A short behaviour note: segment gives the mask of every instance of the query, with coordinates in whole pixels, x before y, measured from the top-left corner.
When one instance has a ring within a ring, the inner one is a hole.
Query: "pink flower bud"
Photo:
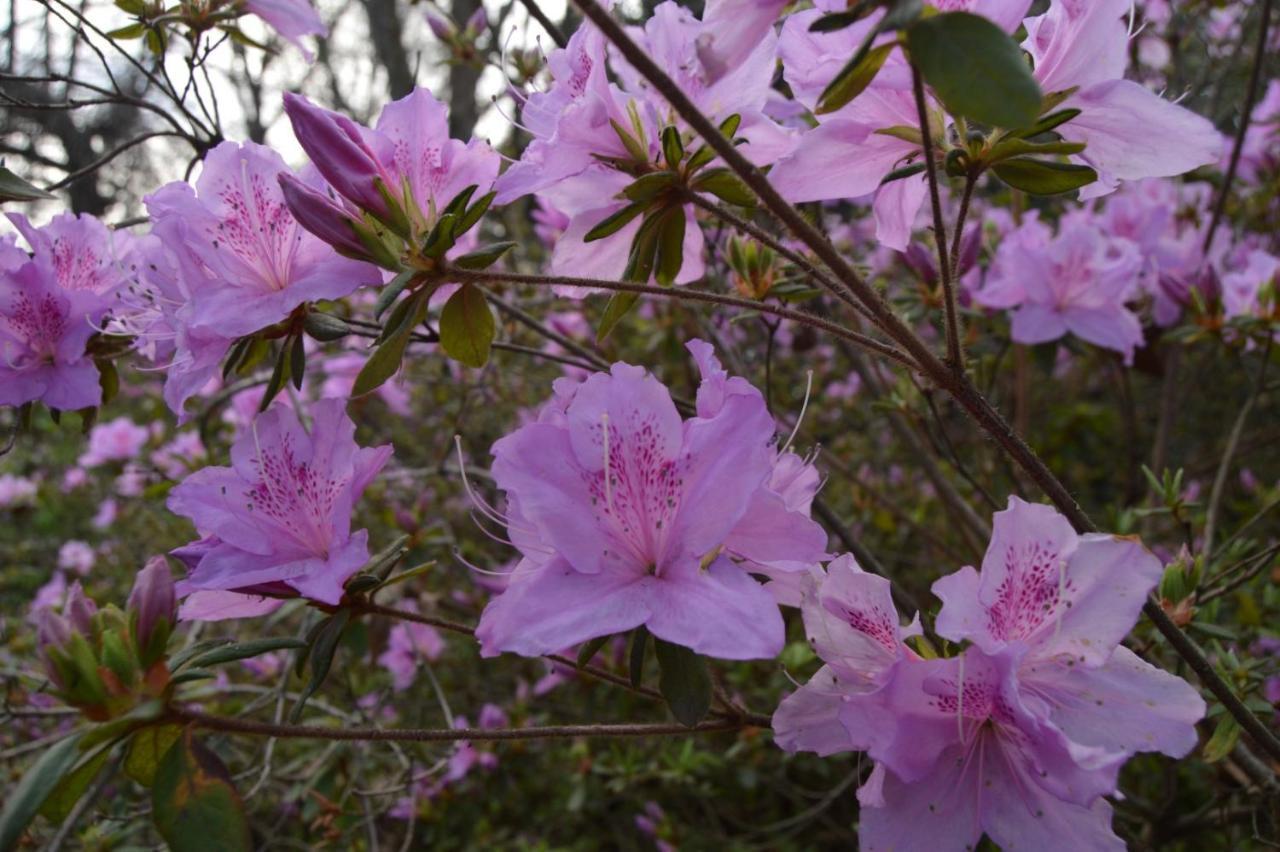
[[[63,608],[63,613],[74,630],[87,637],[92,634],[92,620],[97,611],[96,604],[84,594],[80,583],[77,581],[71,585],[68,591]]]
[[[146,665],[163,653],[163,643],[167,641],[168,633],[176,619],[176,609],[174,585],[167,561],[162,555],[150,559],[138,574],[128,600],[127,606],[138,651]],[[152,648],[153,641],[159,648]]]
[[[431,30],[436,37],[443,41],[448,41],[454,36],[454,28],[451,22],[427,9],[425,15],[426,20]]]
[[[474,35],[478,35],[486,29],[488,25],[488,20],[484,7],[480,5],[468,19],[464,28]]]
[[[359,259],[367,259],[367,253],[361,243],[355,236],[351,218],[347,211],[332,199],[287,173],[280,173],[278,179],[285,201],[294,217],[301,226],[345,255]]]

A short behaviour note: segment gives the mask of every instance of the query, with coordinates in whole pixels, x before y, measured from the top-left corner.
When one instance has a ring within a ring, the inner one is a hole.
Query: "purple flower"
[[[1110,239],[1084,215],[1064,216],[1058,236],[1052,236],[1048,227],[1037,220],[1030,220],[1003,241],[985,286],[974,295],[974,300],[985,307],[1012,309],[1012,338],[1019,343],[1034,344],[1055,340],[1070,332],[1093,344],[1122,353],[1128,364],[1144,338],[1139,318],[1124,305],[1138,295],[1136,282],[1143,260],[1131,241]]]
[[[1097,169],[1100,180],[1082,191],[1084,199],[1111,193],[1121,180],[1178,175],[1218,161],[1223,138],[1208,120],[1161,98],[1138,83],[1123,78],[1129,59],[1129,34],[1126,22],[1132,7],[1130,0],[1052,0],[1046,13],[1026,20],[1028,36],[1022,46],[1033,57],[1035,77],[1046,94],[1072,92],[1056,109],[1080,109],[1082,113],[1056,129],[1065,140],[1086,143],[1087,149],[1077,157]]]
[[[330,246],[299,226],[286,205],[277,178],[288,170],[280,156],[270,149],[253,143],[224,142],[208,153],[195,189],[183,182],[172,183],[147,198],[148,210],[158,229],[176,219],[181,223],[174,235],[181,234],[192,255],[203,267],[204,275],[184,282],[193,306],[187,325],[226,338],[248,335],[287,318],[294,309],[312,300],[341,298],[363,285],[381,281],[377,270],[369,265],[337,256]]]
[[[127,417],[120,417],[113,420],[95,425],[90,432],[88,448],[79,458],[77,463],[84,467],[92,467],[112,461],[124,461],[135,459],[150,437],[149,430],[134,423]]]
[[[232,467],[207,467],[191,475],[171,491],[167,505],[175,513],[191,519],[204,539],[173,553],[192,567],[188,577],[178,583],[178,595],[212,591],[271,597],[301,596],[329,604],[339,603],[345,581],[368,560],[367,532],[349,530],[353,505],[391,455],[391,445],[363,449],[354,442],[354,426],[340,400],[321,400],[312,406],[313,423],[308,434],[291,408],[280,404],[260,415],[232,447]],[[229,599],[223,594],[214,599],[223,607],[183,609],[184,619],[213,609],[227,612],[227,604],[249,604],[249,613],[261,611],[260,602]]]
[[[775,601],[733,557],[780,566],[792,559],[797,566],[823,556],[825,538],[802,513],[791,511],[769,488],[778,450],[773,447],[774,424],[759,394],[736,378],[713,412],[682,421],[665,387],[641,368],[617,362],[608,373],[595,373],[579,384],[560,379],[554,398],[535,421],[494,444],[493,477],[507,495],[507,531],[523,557],[504,592],[487,605],[477,630],[484,656],[508,651],[531,656],[553,652],[594,637],[623,632],[644,624],[657,637],[711,656],[745,659],[774,656],[783,644],[782,622]],[[779,530],[776,538],[756,541],[741,530],[761,493],[770,510],[762,515]]]
[[[612,67],[621,85],[610,82],[604,38],[595,27],[586,24],[575,32],[566,47],[552,52],[547,63],[554,81],[549,91],[525,97],[520,120],[533,139],[497,183],[497,203],[504,204],[530,193],[539,193],[571,218],[555,246],[550,271],[587,277],[618,278],[625,272],[632,243],[643,221],[638,217],[610,236],[587,244],[582,239],[598,224],[627,205],[620,195],[637,174],[654,169],[661,158],[661,134],[665,126],[676,126],[689,147],[697,144],[663,98],[628,64],[616,59]],[[655,8],[652,18],[631,34],[703,112],[717,122],[737,114],[743,154],[759,165],[767,165],[791,149],[794,137],[764,114],[776,63],[776,38],[769,9],[753,10],[741,31],[731,31],[723,25],[731,10],[712,3],[703,22],[675,3],[666,1]],[[674,282],[688,283],[704,276],[704,240],[692,205],[686,205],[683,264]],[[630,137],[631,145],[624,142],[619,129]]]
[[[60,213],[42,227],[36,228],[22,214],[8,213],[8,218],[26,239],[36,257],[46,259],[52,267],[59,283],[66,290],[87,291],[104,296],[110,295],[124,285],[134,263],[131,236],[125,232],[114,233],[99,220],[87,214]]]
[[[1124,849],[1110,827],[1111,808],[1102,797],[1115,791],[1118,768],[1135,752],[1159,751],[1179,758],[1196,745],[1195,725],[1206,705],[1186,682],[1148,664],[1119,644],[1136,622],[1145,598],[1162,576],[1161,563],[1134,540],[1105,535],[1077,535],[1056,510],[1011,498],[1008,510],[995,514],[993,535],[980,572],[968,566],[934,583],[934,592],[945,602],[935,625],[942,638],[970,644],[960,656],[925,660],[905,648],[887,584],[835,563],[811,585],[804,607],[806,629],[825,666],[810,683],[782,702],[774,721],[782,747],[828,753],[865,748],[877,766],[859,794],[863,809],[859,835],[864,849],[926,850],[972,848],[984,833],[1003,848]]]
[[[439,211],[468,186],[477,186],[476,198],[488,191],[497,177],[500,159],[484,141],[463,142],[449,137],[447,109],[425,89],[415,88],[409,95],[386,105],[373,129],[362,127],[344,116],[316,106],[300,95],[286,93],[284,103],[297,139],[329,186],[358,209],[368,212],[405,237],[420,239],[435,224]],[[325,215],[325,234],[335,228],[332,209],[323,214],[313,198],[314,216],[307,216],[308,222]]]
[[[98,369],[84,348],[108,309],[104,297],[90,290],[67,290],[60,286],[53,268],[47,261],[37,258],[11,270],[0,271],[0,405],[20,405],[38,400],[53,409],[68,410],[97,406],[101,400]]]
[[[393,687],[396,691],[402,691],[413,684],[423,659],[434,661],[444,652],[445,643],[438,630],[431,626],[403,620],[391,628],[386,649],[376,660],[391,674]],[[413,611],[414,607],[407,604],[403,608]]]
[[[303,42],[301,37],[309,34],[327,38],[328,30],[315,10],[307,0],[245,0],[245,10],[261,18],[284,38],[300,50],[309,64],[313,59],[313,53]]]

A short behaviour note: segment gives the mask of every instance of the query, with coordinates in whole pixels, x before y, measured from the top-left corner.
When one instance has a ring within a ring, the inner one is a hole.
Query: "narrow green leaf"
[[[465,188],[451,199],[442,210],[439,211],[439,216],[450,215],[458,216],[465,210],[475,192],[478,188],[478,184],[474,184]]]
[[[668,170],[646,173],[624,189],[622,194],[629,200],[643,204],[647,204],[651,202],[663,191],[673,186],[680,176],[674,171]]]
[[[859,0],[846,10],[825,15],[815,20],[809,27],[809,31],[823,33],[836,31],[846,28],[864,17],[878,5],[878,0]]]
[[[306,643],[299,639],[291,637],[269,637],[229,645],[209,650],[191,660],[191,666],[205,667],[255,657],[268,652],[305,647]]]
[[[1061,141],[1043,142],[1032,142],[1026,139],[1017,137],[1009,137],[995,144],[985,156],[987,163],[993,164],[1021,156],[1046,156],[1079,154],[1086,149],[1085,143]]]
[[[642,142],[634,136],[615,120],[610,119],[610,124],[619,138],[628,153],[636,163],[644,163],[649,161],[648,152]]]
[[[232,644],[234,640],[227,638],[215,638],[197,642],[175,653],[169,661],[170,670],[175,671],[197,656],[210,649]]]
[[[159,764],[168,750],[181,734],[182,727],[173,723],[142,728],[133,734],[128,746],[123,764],[123,769],[126,775],[145,787],[151,787]]]
[[[5,793],[3,809],[0,813],[0,850],[14,849],[25,830],[44,802],[57,786],[61,779],[74,767],[80,756],[79,745],[82,734],[77,732],[70,735],[54,744],[42,754],[35,764],[25,771],[14,787]]]
[[[82,756],[78,764],[67,773],[63,777],[41,806],[39,813],[53,823],[60,823],[67,818],[71,811],[101,771],[110,756],[115,742],[103,744],[91,752]]]
[[[608,216],[588,231],[583,238],[583,242],[589,243],[610,236],[620,230],[628,224],[645,210],[645,204],[633,203]]]
[[[240,796],[236,791],[226,768],[215,754],[192,736],[188,728],[169,747],[154,774],[152,793],[153,817],[157,830],[173,852],[248,852],[252,847],[252,839]]]
[[[454,227],[455,237],[459,237],[471,229],[480,219],[489,208],[497,193],[495,191],[491,191],[480,198],[458,217]]]
[[[265,389],[264,394],[259,406],[259,412],[266,411],[274,399],[283,388],[289,377],[291,361],[291,342],[289,338],[285,338],[280,347],[272,374]]]
[[[119,40],[130,40],[141,38],[146,34],[147,28],[144,23],[135,23],[112,30],[106,34],[108,38]]]
[[[849,103],[866,89],[878,74],[893,51],[899,43],[895,40],[870,49],[861,55],[856,63],[851,62],[844,67],[824,90],[815,110],[817,114],[826,114],[839,109]]]
[[[986,18],[965,12],[951,12],[918,19],[906,30],[906,43],[913,63],[950,113],[996,127],[1021,128],[1034,123],[1041,109],[1043,95],[1017,43],[999,27]]]
[[[655,638],[655,649],[660,668],[659,688],[672,713],[679,722],[688,727],[693,727],[706,716],[711,706],[712,688],[711,679],[704,660],[690,649]]]
[[[439,326],[440,344],[446,354],[468,366],[480,368],[488,361],[496,327],[492,312],[482,291],[474,285],[465,284],[448,299],[441,313]]]
[[[590,661],[599,651],[612,637],[611,635],[604,635],[583,643],[580,647],[576,660],[576,665],[581,668],[587,665]]]
[[[1212,735],[1202,748],[1201,756],[1206,763],[1215,763],[1221,760],[1231,753],[1240,739],[1241,729],[1235,719],[1229,713],[1223,713],[1218,722]]]
[[[419,291],[407,300],[401,320],[375,349],[357,376],[352,392],[353,397],[362,396],[378,388],[398,371],[413,329],[422,321],[426,311],[426,291]]]
[[[633,241],[628,260],[623,276],[624,280],[647,284],[651,279],[656,258],[658,241],[665,216],[665,210],[647,214]]]
[[[1098,177],[1094,169],[1083,165],[1028,159],[1013,159],[994,165],[993,170],[1000,179],[1011,186],[1033,195],[1052,195],[1068,192],[1093,183]]]
[[[290,373],[295,389],[301,390],[306,368],[306,354],[302,335],[297,335],[292,338],[292,344],[290,350]]]
[[[649,630],[643,624],[631,632],[628,660],[628,677],[633,688],[639,689],[643,682],[643,675],[644,665],[649,639]]]
[[[613,292],[608,301],[597,328],[597,341],[604,341],[620,321],[632,310],[639,300],[639,294],[630,292]]]
[[[408,552],[408,548],[405,546],[410,536],[401,534],[388,545],[371,557],[361,570],[380,579],[385,579],[388,574]]]
[[[0,202],[13,201],[29,201],[56,198],[53,194],[39,188],[20,177],[4,166],[0,164]]]
[[[926,164],[922,163],[915,163],[892,171],[885,175],[881,182],[880,186],[899,180],[918,175],[926,170]]]
[[[328,675],[338,643],[350,619],[351,611],[345,608],[338,610],[327,618],[316,633],[309,657],[311,676],[290,714],[290,722],[296,722],[301,715],[307,701],[320,687]]]
[[[661,136],[663,155],[668,167],[673,170],[678,169],[684,158],[685,150],[678,130],[675,126],[669,125],[663,129]]]
[[[423,254],[430,258],[438,259],[444,256],[456,243],[456,236],[455,229],[458,219],[454,214],[449,213],[441,216],[428,234],[423,243],[422,250]]]
[[[1016,135],[1024,138],[1028,138],[1051,131],[1077,117],[1082,111],[1077,108],[1070,108],[1054,112],[1044,116],[1031,127],[1017,131]]]
[[[514,247],[516,243],[512,241],[505,241],[482,246],[476,250],[460,256],[452,261],[455,266],[462,269],[473,270],[485,269],[494,263]]]
[[[658,231],[654,276],[658,283],[668,287],[673,284],[683,265],[683,247],[686,225],[686,216],[683,206],[674,206],[664,215]]]
[[[729,168],[713,168],[701,173],[691,184],[690,188],[696,191],[707,192],[731,204],[748,207],[756,205],[756,197],[753,191]]]

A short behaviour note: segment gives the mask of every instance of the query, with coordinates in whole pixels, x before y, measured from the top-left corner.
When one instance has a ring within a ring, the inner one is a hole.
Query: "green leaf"
[[[676,172],[669,170],[646,173],[624,189],[622,194],[629,200],[643,204],[649,204],[663,191],[673,186],[680,176]]]
[[[305,647],[306,642],[292,637],[269,637],[224,646],[212,649],[193,658],[190,662],[191,666],[205,667],[255,657],[268,652]]]
[[[13,201],[27,201],[56,198],[53,194],[40,189],[17,175],[6,167],[0,164],[0,202]]]
[[[480,368],[488,361],[493,340],[495,336],[496,326],[490,307],[482,291],[474,285],[465,284],[448,299],[441,313],[439,326],[440,344],[446,354],[468,366]]]
[[[339,317],[319,312],[311,311],[305,315],[303,323],[304,330],[309,336],[318,341],[327,342],[338,340],[350,335],[351,327]]]
[[[893,51],[898,45],[898,41],[892,41],[870,49],[860,54],[856,61],[846,64],[823,92],[815,110],[817,114],[826,114],[839,109],[849,103],[866,89],[878,74]]]
[[[145,787],[151,787],[158,767],[165,754],[182,733],[182,726],[174,724],[167,724],[146,727],[134,733],[129,742],[122,768],[126,775]]]
[[[925,171],[927,167],[925,163],[915,163],[892,171],[885,175],[881,182],[880,186],[899,180],[914,176]]]
[[[355,381],[352,392],[353,397],[365,395],[378,388],[398,371],[406,348],[413,330],[425,317],[427,302],[426,291],[419,291],[407,300],[399,321],[389,331],[362,368]]]
[[[108,38],[120,40],[130,40],[143,37],[147,31],[147,26],[143,23],[136,23],[112,30],[106,34]]]
[[[242,803],[226,768],[215,754],[192,737],[188,728],[172,744],[156,769],[152,791],[153,817],[157,830],[173,852],[248,852],[252,847],[252,839]]]
[[[679,131],[675,126],[669,125],[663,129],[661,136],[663,155],[668,167],[673,170],[677,169],[684,158],[685,152]]]
[[[454,227],[455,237],[460,236],[470,230],[480,219],[487,210],[496,196],[496,191],[491,191],[480,198],[460,215]]]
[[[1064,141],[1034,142],[1019,137],[1009,137],[995,144],[985,156],[986,161],[991,164],[1021,156],[1045,156],[1078,154],[1084,151],[1086,147],[1085,143]]]
[[[1033,137],[1053,130],[1078,116],[1082,111],[1077,108],[1070,108],[1050,113],[1042,117],[1037,123],[1026,129],[1017,131],[1016,135],[1025,138]]]
[[[582,644],[577,655],[576,664],[579,668],[585,667],[596,654],[613,636],[607,634],[606,635],[594,638]]]
[[[648,152],[642,142],[635,137],[614,119],[610,119],[610,123],[628,153],[636,163],[644,163],[648,161]]]
[[[1088,166],[1030,159],[1013,159],[994,165],[993,170],[1002,181],[1015,188],[1033,195],[1054,195],[1078,189],[1097,180],[1097,173]]]
[[[264,394],[259,406],[259,412],[264,412],[282,389],[289,376],[292,361],[291,352],[291,338],[285,338],[281,344],[272,374],[265,389]]]
[[[119,374],[114,361],[106,359],[95,359],[95,364],[99,370],[99,382],[102,393],[102,405],[108,405],[119,393],[120,382]]]
[[[1218,722],[1212,735],[1202,748],[1202,759],[1208,763],[1215,763],[1221,760],[1231,753],[1240,739],[1241,731],[1238,723],[1230,714],[1224,713]]]
[[[696,191],[707,192],[731,204],[748,207],[756,205],[756,197],[750,188],[729,168],[714,168],[704,172],[693,181],[690,188]]]
[[[836,31],[846,28],[864,17],[879,4],[876,0],[859,0],[846,10],[825,15],[815,20],[809,27],[809,31],[823,33]]]
[[[624,280],[638,283],[647,284],[652,278],[662,224],[665,220],[666,211],[657,211],[647,215],[637,232],[631,247],[627,265],[623,275]]]
[[[465,188],[451,199],[439,213],[440,218],[446,215],[457,216],[465,211],[473,195],[478,188],[478,184],[474,184]]]
[[[59,783],[41,805],[39,813],[51,822],[60,823],[64,821],[101,771],[110,756],[116,743],[105,743],[90,753],[82,757],[76,766],[63,776]]]
[[[82,734],[77,732],[57,742],[44,752],[33,766],[26,770],[13,788],[5,792],[3,809],[0,813],[0,850],[14,849],[25,830],[44,802],[55,789],[63,777],[74,767],[80,756],[79,745]]]
[[[665,213],[658,229],[657,246],[654,275],[658,283],[668,287],[673,284],[683,265],[683,247],[686,225],[686,215],[682,206],[675,206]]]
[[[423,242],[422,251],[427,257],[437,259],[442,258],[455,245],[457,236],[455,228],[459,218],[453,214],[449,213],[440,217]]]
[[[645,210],[645,204],[633,203],[613,213],[589,230],[583,237],[583,242],[589,243],[610,236],[623,228]]]
[[[619,322],[630,312],[639,300],[640,294],[632,292],[626,292],[614,291],[610,297],[597,328],[597,341],[605,340]]]
[[[314,641],[311,645],[309,659],[311,676],[290,714],[290,722],[296,722],[301,715],[307,701],[320,687],[327,676],[339,641],[350,619],[351,611],[345,608],[338,610],[320,623],[314,633]]]
[[[173,655],[169,662],[170,670],[175,671],[197,656],[212,648],[220,647],[232,644],[233,640],[229,638],[214,638],[194,643],[190,646],[179,651]]]
[[[290,373],[295,389],[301,391],[306,367],[306,354],[302,335],[297,335],[292,338],[292,345],[290,349]]]
[[[453,262],[456,267],[469,270],[478,270],[487,268],[517,245],[512,241],[504,241],[480,247],[476,250],[457,257]]]
[[[628,660],[628,677],[633,688],[639,689],[643,682],[643,672],[649,637],[649,632],[645,626],[641,625],[632,631],[630,642]]]
[[[1021,128],[1034,123],[1041,109],[1043,96],[1017,43],[994,23],[983,17],[964,12],[952,12],[918,19],[906,30],[906,42],[912,61],[950,113],[996,127]]]
[[[688,727],[693,727],[706,716],[711,706],[712,692],[711,680],[704,660],[690,649],[655,638],[655,648],[660,667],[659,688],[676,720]]]

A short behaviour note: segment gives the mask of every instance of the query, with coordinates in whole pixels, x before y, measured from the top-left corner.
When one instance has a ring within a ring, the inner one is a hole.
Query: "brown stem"
[[[879,294],[848,264],[837,249],[790,204],[689,99],[676,83],[637,45],[597,0],[573,0],[578,7],[618,49],[621,55],[650,83],[758,197],[771,212],[832,271],[833,275],[864,304],[887,335],[898,344],[929,378],[947,391],[1028,475],[1080,533],[1095,532],[1096,527],[1061,482],[964,375],[949,368],[895,313]],[[1143,611],[1225,708],[1272,758],[1280,759],[1280,740],[1245,706],[1199,648],[1169,618],[1159,606],[1149,601]]]
[[[950,263],[952,272],[958,284],[960,277],[960,256],[963,243],[964,230],[973,194],[977,181],[977,175],[970,173],[966,176],[954,233],[952,237],[952,242],[950,254]]]
[[[542,726],[491,729],[477,728],[411,729],[344,727],[280,724],[209,714],[187,707],[175,707],[170,710],[173,721],[192,723],[206,729],[254,736],[351,741],[439,742],[474,741],[501,741],[598,737],[627,738],[694,734],[735,731],[755,725],[735,718],[704,722],[690,728],[677,723],[597,724]]]
[[[921,132],[923,157],[932,210],[933,227],[939,267],[939,277],[943,293],[947,360],[951,367],[958,371],[963,371],[963,354],[960,347],[959,328],[951,261],[948,255],[947,233],[941,205],[937,168],[922,78],[917,68],[912,64],[913,93]]]
[[[487,270],[481,271],[450,269],[447,274],[450,280],[460,283],[504,283],[543,286],[569,285],[591,289],[645,294],[678,300],[708,303],[754,311],[779,317],[810,326],[842,338],[914,370],[915,366],[903,352],[887,344],[810,313],[742,298],[706,291],[600,279],[538,275]]]

